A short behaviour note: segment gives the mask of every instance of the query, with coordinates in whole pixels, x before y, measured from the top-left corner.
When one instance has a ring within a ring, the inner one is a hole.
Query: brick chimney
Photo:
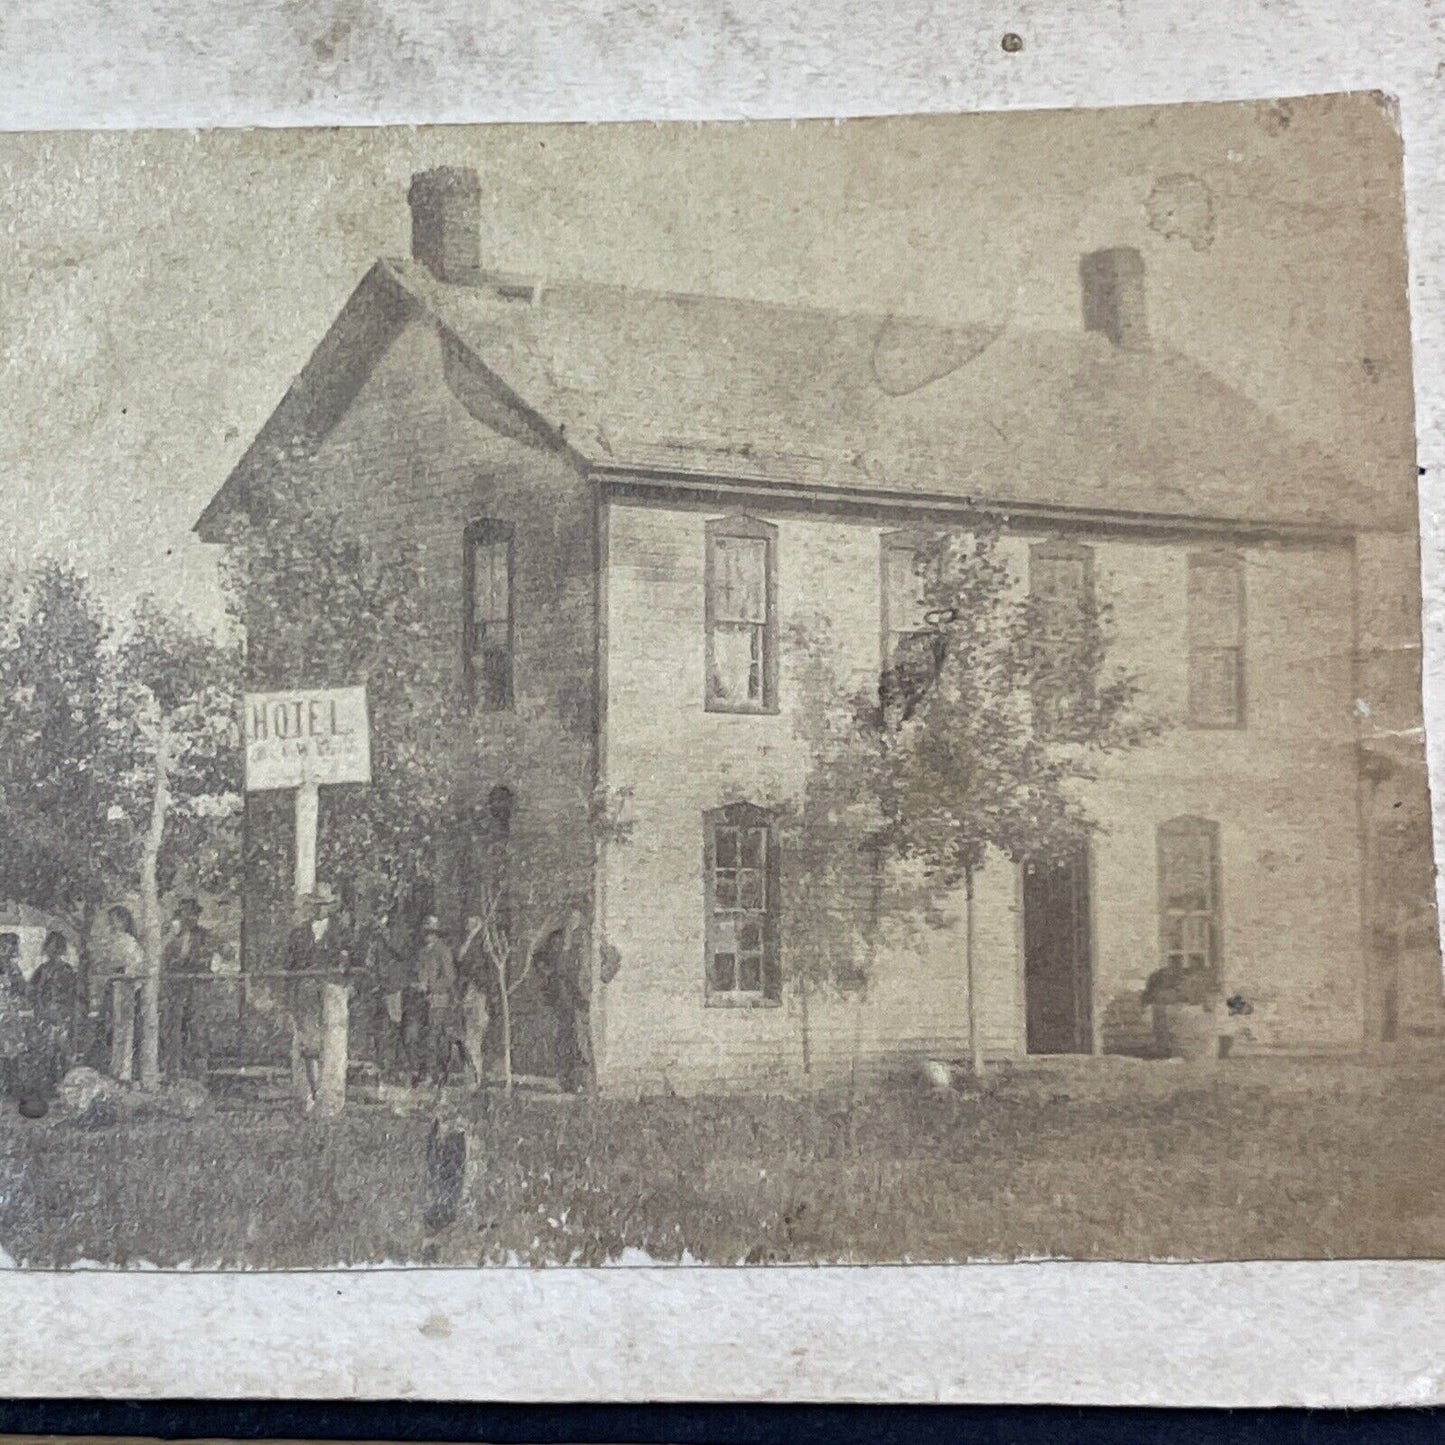
[[[1107,335],[1113,344],[1125,349],[1145,350],[1149,343],[1146,310],[1143,260],[1138,250],[1131,247],[1118,247],[1087,253],[1080,260],[1084,327]]]
[[[414,259],[426,266],[437,279],[456,284],[475,284],[480,278],[480,183],[475,169],[459,167],[441,167],[413,174],[407,198],[412,214],[412,252]]]

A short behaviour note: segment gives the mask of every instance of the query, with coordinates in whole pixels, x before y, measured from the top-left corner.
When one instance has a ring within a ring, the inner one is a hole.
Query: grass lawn
[[[282,1108],[219,1105],[192,1119],[136,1114],[104,1128],[85,1128],[59,1114],[28,1121],[9,1106],[0,1125],[0,1242],[18,1262],[49,1267],[83,1259],[120,1263],[311,1267],[384,1261],[596,1263],[630,1252],[711,1262],[927,1261],[1050,1256],[1085,1258],[1423,1257],[1445,1255],[1445,1059],[1384,1066],[1254,1059],[1195,1065],[1102,1060],[1000,1073],[986,1090],[935,1096],[901,1083],[861,1098],[849,1112],[842,1097],[632,1100],[489,1096],[465,1108],[473,1167],[457,1218],[440,1229],[424,1224],[430,1115],[356,1105],[337,1121],[303,1119]]]

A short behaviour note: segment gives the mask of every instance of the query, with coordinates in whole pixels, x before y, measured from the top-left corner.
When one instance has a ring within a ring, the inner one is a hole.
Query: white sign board
[[[273,693],[247,694],[244,698],[245,787],[249,791],[298,788],[306,784],[321,785],[370,782],[370,746],[365,687],[359,686],[333,689],[304,689]]]

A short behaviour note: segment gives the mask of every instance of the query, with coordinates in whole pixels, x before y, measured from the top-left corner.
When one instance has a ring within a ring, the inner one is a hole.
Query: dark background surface
[[[935,1442],[969,1441],[990,1445],[1027,1445],[1033,1441],[1088,1445],[1095,1441],[1165,1442],[1281,1442],[1285,1445],[1331,1445],[1337,1441],[1367,1440],[1373,1445],[1442,1438],[1444,1410],[1352,1411],[1260,1410],[1236,1411],[994,1407],[602,1405],[555,1406],[463,1404],[179,1401],[146,1403],[49,1400],[0,1402],[0,1433],[118,1435],[195,1439],[295,1439],[539,1442],[674,1442],[678,1445],[830,1444],[862,1440],[883,1445],[931,1445]]]

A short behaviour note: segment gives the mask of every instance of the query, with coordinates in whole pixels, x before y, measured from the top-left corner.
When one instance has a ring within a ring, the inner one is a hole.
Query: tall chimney
[[[1088,330],[1105,333],[1116,346],[1127,349],[1145,349],[1149,342],[1146,312],[1143,260],[1138,250],[1131,247],[1117,247],[1084,254],[1080,262],[1084,327]]]
[[[407,194],[412,216],[412,252],[414,259],[426,266],[438,280],[458,284],[474,284],[480,279],[480,183],[475,169],[459,167],[440,167],[414,174]]]

